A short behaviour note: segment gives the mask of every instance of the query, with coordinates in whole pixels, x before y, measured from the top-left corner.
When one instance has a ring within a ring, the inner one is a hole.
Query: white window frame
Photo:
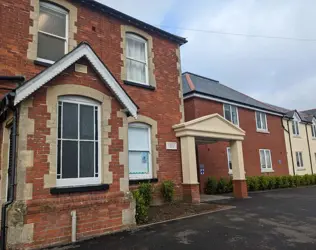
[[[296,157],[296,167],[299,169],[305,168],[304,167],[303,152],[299,151],[297,151],[296,153],[295,151]]]
[[[269,132],[268,131],[267,117],[266,113],[256,111],[255,113],[256,123],[256,127],[257,131]],[[261,128],[258,127],[258,125],[257,121],[259,117],[260,126]],[[265,120],[265,123],[262,121]],[[264,127],[265,125],[265,129]],[[263,119],[264,118],[266,119]]]
[[[126,68],[126,73],[127,81],[132,81],[130,82],[138,83],[144,85],[149,85],[149,78],[148,55],[148,41],[142,37],[138,35],[128,32],[126,34],[126,46],[127,48],[128,39],[131,39],[139,42],[143,42],[145,45],[145,62],[139,60],[131,57],[128,57],[127,52],[126,50],[126,60],[129,60],[144,64],[145,64],[146,68],[145,73],[145,82],[136,81],[132,79],[129,79],[127,75],[127,70]],[[126,66],[127,68],[127,64],[126,62]]]
[[[312,138],[315,139],[316,139],[316,123],[315,119],[314,119],[311,125]]]
[[[231,148],[229,147],[227,147],[226,152],[227,152],[227,156],[228,168],[228,173],[231,174],[232,174],[232,169],[230,169],[230,163],[232,167],[231,151]]]
[[[90,106],[97,107],[98,115],[98,157],[98,177],[85,177],[58,179],[56,174],[56,186],[59,187],[84,186],[87,185],[94,185],[101,184],[102,169],[102,165],[101,146],[102,146],[101,139],[102,138],[101,133],[102,133],[101,128],[101,108],[100,103],[91,99],[83,97],[77,96],[63,96],[58,98],[57,107],[57,111],[58,111],[59,102],[63,102],[76,104],[80,104]],[[57,119],[56,150],[57,154],[56,155],[56,163],[58,160],[58,132],[59,116],[57,112]],[[61,140],[74,141],[80,141],[77,139],[62,139],[63,126],[62,128],[63,120],[63,113],[61,113]],[[60,160],[60,175],[62,172],[62,143],[60,151],[61,153]],[[78,159],[78,169],[80,168],[80,149],[79,148]],[[94,142],[94,148],[96,143],[95,137],[93,140],[79,140],[81,141],[89,141]],[[79,138],[80,126],[78,126],[78,138]],[[78,115],[78,122],[80,122],[80,115]],[[78,109],[78,114],[80,114],[80,109]],[[95,165],[95,153],[94,155],[94,163]],[[96,167],[94,165],[94,172]],[[94,126],[95,124],[95,118],[94,120]],[[78,174],[81,172],[78,170]]]
[[[273,172],[273,168],[272,157],[271,150],[269,149],[259,149],[259,154],[260,164],[261,172]],[[271,168],[267,166],[267,157],[269,153],[271,164]],[[265,163],[264,165],[261,161],[261,154],[262,150],[264,153]],[[264,166],[266,167],[263,167]]]
[[[138,122],[136,123],[130,123],[128,127],[128,130],[130,127],[139,128],[144,128],[148,129],[148,140],[149,148],[148,161],[149,173],[147,174],[130,174],[130,170],[129,173],[129,179],[132,180],[139,180],[152,179],[153,177],[152,155],[151,136],[151,126],[145,123]],[[128,147],[128,159],[129,157],[129,152],[132,151],[136,151],[134,150],[130,150]],[[137,151],[140,152],[144,152],[142,151]],[[128,164],[129,166],[129,163]]]
[[[65,26],[66,24],[65,31],[65,37],[62,37],[57,35],[42,31],[38,28],[38,33],[41,33],[46,35],[52,37],[65,41],[65,54],[69,53],[68,52],[69,28],[69,13],[65,10],[59,7],[54,4],[49,3],[41,1],[40,2],[40,7],[42,6],[46,8],[50,9],[53,11],[58,12],[61,14],[65,14],[66,16],[65,20],[66,18]],[[51,60],[50,60],[38,57],[37,56],[37,61],[45,62],[46,63],[53,64],[56,62]]]
[[[224,102],[223,106],[223,110],[224,118],[232,123],[237,126],[239,126],[239,114],[238,107],[234,105],[229,104],[225,104]],[[233,117],[232,114],[232,107],[233,105],[236,109],[237,124],[234,124],[232,120],[231,122],[230,120],[226,118],[225,111],[225,105],[228,106],[229,106],[231,119]]]

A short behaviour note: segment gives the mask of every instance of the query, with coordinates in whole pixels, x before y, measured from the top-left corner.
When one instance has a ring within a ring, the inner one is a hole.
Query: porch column
[[[243,156],[242,141],[231,141],[230,143],[231,153],[232,167],[233,177],[234,197],[242,199],[242,198],[246,198],[248,197],[248,193],[245,175],[244,164]]]
[[[192,136],[186,136],[180,138],[181,142],[181,154],[182,164],[183,186],[183,194],[184,200],[190,202],[195,203],[199,203],[200,201],[199,182],[198,184],[197,174],[196,155],[195,138]]]

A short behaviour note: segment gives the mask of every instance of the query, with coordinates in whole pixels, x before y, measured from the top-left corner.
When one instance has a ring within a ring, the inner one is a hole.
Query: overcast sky
[[[103,3],[118,10],[173,33],[187,38],[189,42],[182,47],[182,71],[188,71],[218,80],[222,83],[262,101],[287,108],[300,110],[316,108],[316,1],[312,0],[200,0],[196,1],[186,0],[161,0],[157,1],[141,0],[98,0]],[[256,35],[311,39],[315,39],[315,41],[304,41],[277,39],[269,39],[216,34],[179,29],[175,28],[205,30]]]

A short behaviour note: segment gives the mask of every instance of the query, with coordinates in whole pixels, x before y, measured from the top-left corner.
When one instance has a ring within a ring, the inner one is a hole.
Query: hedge
[[[248,191],[252,191],[267,190],[283,188],[291,188],[295,187],[312,185],[316,185],[316,175],[305,175],[301,176],[295,175],[297,176],[259,176],[247,177],[246,179]],[[206,183],[205,188],[205,194],[218,194],[229,193],[233,191],[232,179],[224,178],[220,178],[219,180],[214,177],[209,177]]]

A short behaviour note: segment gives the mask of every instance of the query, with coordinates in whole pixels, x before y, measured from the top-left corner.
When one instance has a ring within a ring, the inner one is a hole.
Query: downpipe
[[[76,210],[72,210],[74,211],[71,211],[72,225],[72,241],[73,243],[76,242],[76,238],[77,226],[77,219]]]

